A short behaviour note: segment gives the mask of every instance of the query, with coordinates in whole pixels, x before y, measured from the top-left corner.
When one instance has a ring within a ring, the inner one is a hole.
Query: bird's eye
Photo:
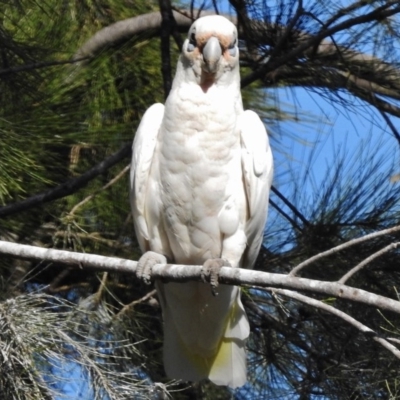
[[[187,50],[188,52],[192,52],[195,49],[196,45],[196,39],[195,34],[193,31],[190,35],[189,40],[189,42],[187,46]]]
[[[237,40],[235,37],[235,39],[230,45],[228,48],[229,53],[232,57],[236,57],[237,53]]]

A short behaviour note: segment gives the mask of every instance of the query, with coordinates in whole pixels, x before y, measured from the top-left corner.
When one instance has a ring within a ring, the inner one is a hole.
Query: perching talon
[[[138,262],[136,270],[136,276],[141,280],[147,285],[151,285],[151,275],[153,266],[157,264],[167,264],[167,258],[161,254],[152,251],[148,251],[141,256]]]
[[[219,277],[220,271],[223,266],[230,267],[232,266],[228,261],[221,258],[217,258],[211,259],[205,261],[203,265],[201,274],[203,281],[208,280],[205,278],[209,277],[211,287],[211,291],[214,297],[218,295],[217,289],[219,285]]]

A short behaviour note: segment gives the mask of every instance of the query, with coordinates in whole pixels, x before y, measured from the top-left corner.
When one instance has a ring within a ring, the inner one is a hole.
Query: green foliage
[[[145,37],[137,38],[115,48],[105,51],[93,61],[78,65],[62,63],[71,58],[81,45],[103,27],[123,19],[152,10],[150,2],[111,1],[103,5],[89,1],[60,2],[54,1],[38,2],[27,0],[16,3],[12,1],[1,3],[2,28],[0,34],[3,61],[0,74],[1,107],[0,186],[0,203],[5,204],[25,198],[75,176],[92,167],[119,148],[123,144],[132,140],[134,130],[144,111],[153,102],[162,100],[160,69],[160,60],[157,41],[148,42]],[[128,214],[128,202],[120,202],[120,198],[128,199],[126,177],[120,180],[108,190],[100,191],[101,187],[119,173],[119,168],[114,168],[100,179],[90,184],[88,188],[57,203],[32,217],[38,227],[50,218],[60,230],[94,231],[111,237],[115,236]],[[6,232],[24,236],[31,216],[21,215],[7,221]],[[65,213],[94,191],[99,191],[94,201],[80,208],[65,226]],[[39,68],[40,64],[53,62],[54,66]],[[86,250],[99,250],[94,246],[85,244]],[[23,66],[24,72],[13,72]],[[112,203],[120,205],[111,210]]]

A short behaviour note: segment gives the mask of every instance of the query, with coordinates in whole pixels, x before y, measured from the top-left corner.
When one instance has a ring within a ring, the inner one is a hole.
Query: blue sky
[[[276,166],[277,184],[279,184],[279,176],[283,173],[282,169],[293,167],[300,169],[307,167],[310,154],[315,153],[312,169],[316,184],[325,178],[326,172],[334,162],[339,149],[351,155],[356,153],[362,145],[368,144],[375,148],[376,154],[395,152],[390,156],[395,157],[398,143],[391,133],[382,117],[371,107],[349,95],[341,94],[348,102],[348,106],[329,101],[316,93],[310,92],[302,88],[289,89],[268,89],[285,109],[289,111],[298,111],[300,122],[282,122],[272,129],[271,135],[278,136],[279,145],[274,153]],[[302,122],[302,114],[306,119],[315,117],[313,122]],[[396,126],[398,121],[393,121]],[[310,185],[309,190],[314,190]]]
[[[274,153],[275,173],[273,185],[288,198],[307,219],[318,203],[320,194],[328,180],[327,176],[332,175],[335,167],[340,159],[344,158],[344,170],[349,173],[343,175],[343,179],[349,179],[342,186],[356,184],[357,177],[365,173],[368,163],[374,159],[379,166],[365,181],[366,186],[371,185],[374,179],[382,181],[382,191],[393,191],[400,183],[392,183],[387,176],[389,170],[391,176],[400,172],[399,145],[379,113],[369,106],[347,94],[340,95],[347,101],[346,107],[339,103],[331,102],[316,93],[300,88],[292,89],[268,89],[267,91],[285,111],[296,112],[299,116],[299,122],[281,122],[269,129]],[[278,249],[270,247],[271,243],[277,243],[277,235],[281,235],[282,244],[280,251],[289,250],[294,244],[292,240],[294,236],[284,229],[282,223],[287,221],[270,205],[269,216],[266,227],[265,245],[273,251]],[[271,198],[290,215],[294,214],[272,194]],[[372,192],[368,206],[371,210],[375,204]],[[393,118],[393,124],[398,125],[398,121]],[[293,194],[297,186],[297,193]],[[379,199],[379,192],[375,194]]]

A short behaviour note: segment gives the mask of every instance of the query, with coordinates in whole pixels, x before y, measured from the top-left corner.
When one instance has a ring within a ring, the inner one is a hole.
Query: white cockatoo
[[[203,265],[210,270],[221,265],[249,268],[253,266],[263,239],[273,167],[272,156],[265,127],[255,112],[243,110],[240,87],[238,37],[236,27],[226,18],[214,15],[201,18],[194,22],[183,45],[171,91],[165,105],[153,104],[144,115],[134,138],[130,180],[131,188],[131,202],[135,229],[141,249],[145,254],[139,260],[138,275],[145,279],[152,265],[165,262],[190,265]],[[249,333],[249,324],[240,297],[240,288],[221,284],[218,296],[214,296],[208,284],[197,282],[175,283],[156,282],[164,320],[164,364],[167,377],[195,381],[207,378],[218,385],[227,385],[233,388],[241,386],[246,382],[246,362],[245,343]]]

